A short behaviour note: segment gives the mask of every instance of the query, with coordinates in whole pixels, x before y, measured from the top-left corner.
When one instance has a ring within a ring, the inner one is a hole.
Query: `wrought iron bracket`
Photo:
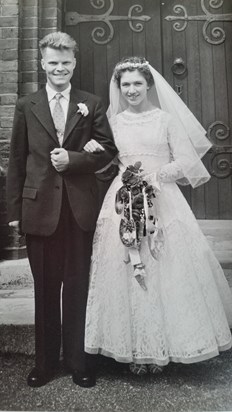
[[[209,166],[209,171],[211,175],[221,179],[226,178],[227,178],[232,175],[232,162],[231,158],[232,152],[232,145],[224,146],[213,145],[213,146],[210,151]],[[225,154],[230,156],[230,160],[229,158],[220,158],[221,155],[225,155]]]
[[[203,29],[202,30],[204,39],[209,43],[213,45],[218,45],[224,42],[226,37],[225,31],[221,26],[213,27],[210,33],[210,38],[207,33],[207,30],[210,24],[214,22],[232,22],[232,13],[222,14],[210,13],[207,9],[205,5],[205,0],[201,0],[201,7],[204,14],[202,15],[189,16],[185,7],[181,5],[175,5],[173,9],[175,16],[168,15],[164,19],[170,22],[174,21],[173,28],[177,31],[183,31],[186,29],[188,22],[193,21],[204,21]],[[210,0],[209,3],[210,7],[217,9],[223,5],[224,1],[222,0]]]
[[[141,13],[143,10],[142,5],[136,4],[130,7],[127,16],[120,16],[111,14],[113,10],[114,6],[114,0],[109,0],[110,4],[109,8],[104,14],[94,15],[88,15],[80,14],[76,12],[66,12],[65,17],[65,24],[68,26],[82,24],[80,23],[99,22],[104,23],[108,28],[109,32],[107,37],[106,28],[98,26],[94,28],[91,33],[92,39],[95,43],[102,45],[109,43],[112,39],[114,35],[114,29],[111,21],[127,21],[131,30],[135,32],[141,32],[144,27],[143,22],[149,21],[152,17],[145,15],[136,16],[132,13]],[[102,9],[105,5],[105,0],[89,0],[92,6],[97,9]]]
[[[226,178],[232,175],[232,157],[231,159],[232,151],[232,145],[225,145],[221,146],[213,143],[214,138],[219,139],[217,140],[224,141],[229,137],[230,133],[230,129],[227,125],[220,121],[215,121],[209,126],[207,131],[207,135],[209,139],[213,144],[213,145],[209,152],[210,155],[209,160],[209,171],[211,175],[221,179]],[[222,155],[226,155],[228,157],[222,157]]]

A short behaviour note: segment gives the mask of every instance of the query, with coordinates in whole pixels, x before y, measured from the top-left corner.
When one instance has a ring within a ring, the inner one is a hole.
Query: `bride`
[[[157,372],[170,362],[194,363],[208,359],[231,347],[232,305],[232,296],[223,272],[200,229],[190,208],[177,184],[189,184],[194,188],[208,181],[210,177],[200,159],[209,149],[211,145],[205,135],[205,131],[191,112],[164,79],[144,58],[132,57],[119,62],[115,67],[110,86],[110,105],[108,114],[118,151],[119,174],[112,183],[106,195],[99,217],[94,238],[85,335],[85,351],[91,354],[101,354],[129,364],[134,373]],[[85,151],[102,150],[94,140],[85,146]],[[134,206],[133,189],[137,189],[141,201],[140,206]],[[146,186],[152,188],[152,196],[148,198]],[[132,175],[132,187],[129,181]]]

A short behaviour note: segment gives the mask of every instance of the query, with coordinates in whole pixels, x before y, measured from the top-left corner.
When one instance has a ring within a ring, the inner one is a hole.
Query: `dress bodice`
[[[168,114],[157,108],[148,112],[136,113],[125,111],[121,113],[117,116],[113,127],[116,145],[119,151],[119,158],[122,168],[141,160],[143,169],[148,172],[156,171],[164,164],[169,163],[170,154],[167,136],[168,134]]]

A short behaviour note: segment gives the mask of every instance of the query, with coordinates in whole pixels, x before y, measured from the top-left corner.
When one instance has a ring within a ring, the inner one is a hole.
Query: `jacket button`
[[[55,186],[56,189],[60,189],[60,186],[56,185],[58,186]]]

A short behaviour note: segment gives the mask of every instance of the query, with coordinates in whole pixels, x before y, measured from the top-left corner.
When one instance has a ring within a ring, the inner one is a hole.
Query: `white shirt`
[[[64,91],[60,92],[62,96],[60,99],[60,103],[64,112],[65,120],[66,123],[68,111],[70,98],[71,84],[69,84],[69,85]],[[47,82],[46,86],[46,90],[48,98],[49,105],[51,113],[52,115],[56,101],[55,96],[58,92],[51,88]]]

